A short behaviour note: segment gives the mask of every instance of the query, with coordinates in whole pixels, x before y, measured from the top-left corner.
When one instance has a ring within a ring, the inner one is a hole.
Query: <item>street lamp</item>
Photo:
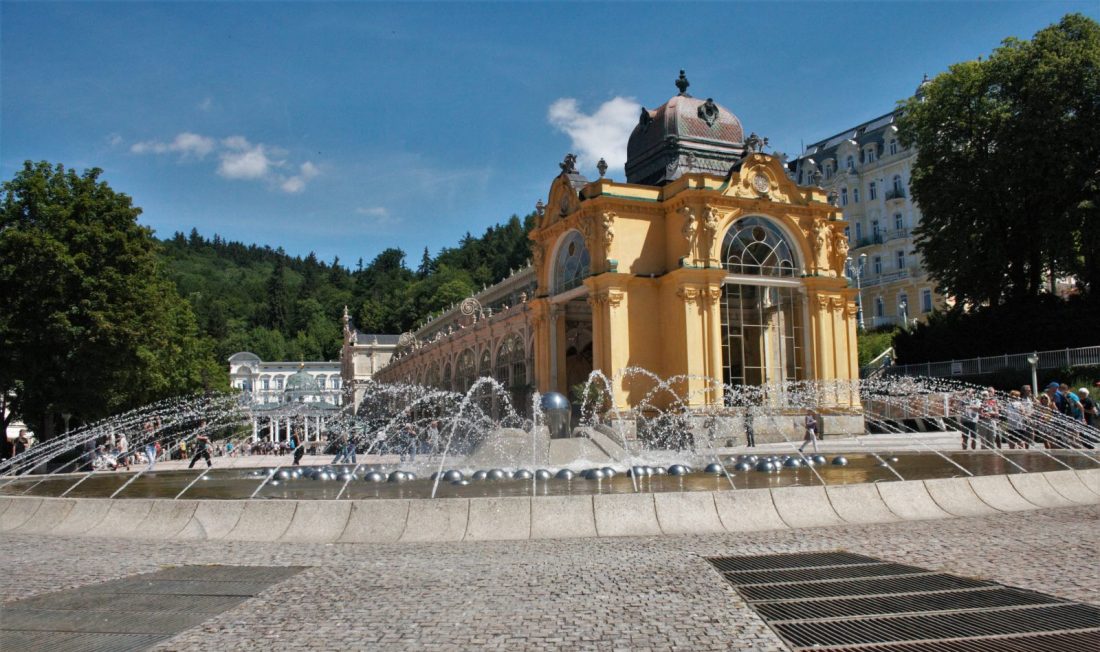
[[[854,264],[851,257],[846,257],[846,267],[849,272],[849,276],[856,281],[857,289],[858,327],[861,332],[865,330],[864,314],[862,303],[861,282],[867,258],[867,253],[861,253],[858,258],[858,265]]]
[[[1037,366],[1039,359],[1037,352],[1028,355],[1026,359],[1031,368],[1031,381],[1033,397],[1038,397]]]
[[[898,312],[904,329],[908,331],[908,326],[907,301],[900,301],[898,305]]]

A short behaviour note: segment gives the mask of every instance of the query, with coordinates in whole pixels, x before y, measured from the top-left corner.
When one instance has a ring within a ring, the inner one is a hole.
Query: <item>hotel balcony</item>
[[[885,200],[888,204],[893,201],[903,201],[906,196],[904,189],[888,189],[885,194]]]

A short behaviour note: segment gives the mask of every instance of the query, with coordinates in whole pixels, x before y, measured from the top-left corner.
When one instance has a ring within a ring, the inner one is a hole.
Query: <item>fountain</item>
[[[562,394],[537,395],[528,415],[511,406],[509,391],[491,378],[480,378],[463,394],[410,385],[370,385],[358,413],[344,412],[326,424],[330,441],[348,440],[358,457],[351,465],[313,454],[295,466],[289,456],[215,456],[213,468],[188,469],[184,461],[163,460],[201,434],[241,452],[251,443],[251,405],[234,395],[210,395],[159,402],[70,432],[0,464],[0,497],[27,497],[246,501],[418,502],[423,499],[530,500],[532,508],[541,501],[592,496],[648,495],[710,495],[795,488],[835,491],[854,485],[874,484],[885,497],[887,485],[957,478],[979,481],[986,476],[1005,476],[1020,486],[1019,476],[1098,469],[1098,432],[1057,415],[1021,406],[1006,395],[982,396],[980,388],[942,379],[890,378],[847,384],[843,381],[788,383],[781,387],[726,386],[712,379],[657,378],[644,370],[626,370],[614,379],[594,371],[587,381],[613,396],[613,388],[638,379],[654,386],[634,410],[594,410],[583,403],[573,407]],[[816,412],[826,434],[813,451],[802,450],[802,420],[807,412]],[[823,398],[845,392],[859,396],[862,411],[835,412],[819,407]],[[678,387],[695,387],[693,393],[721,391],[723,406],[695,410],[685,408],[693,396]],[[1007,418],[975,424],[966,419],[969,404],[980,399]],[[103,450],[123,435],[127,438],[130,467]],[[151,465],[143,457],[147,446],[159,440],[162,459]],[[856,420],[862,425],[859,432],[845,433]],[[974,449],[960,450],[962,440],[976,443]],[[653,398],[664,395],[662,408]]]

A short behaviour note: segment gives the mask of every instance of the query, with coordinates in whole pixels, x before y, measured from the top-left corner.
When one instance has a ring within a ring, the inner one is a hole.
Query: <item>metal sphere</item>
[[[687,467],[679,464],[676,464],[668,467],[668,474],[674,476],[682,476],[686,475],[689,471]]]
[[[602,469],[596,468],[590,469],[584,472],[583,477],[588,480],[603,480],[606,476]]]
[[[512,478],[518,480],[528,480],[533,478],[532,472],[526,469],[519,469],[512,474]]]
[[[342,473],[339,477],[340,481],[348,482],[356,479],[355,475],[351,473]]]
[[[548,480],[554,477],[552,472],[546,469],[538,469],[535,473],[536,479],[541,480]]]
[[[284,469],[284,470],[279,471],[278,476],[279,480],[286,480],[290,479],[291,475],[289,471]]]
[[[498,481],[503,480],[508,478],[509,476],[506,472],[501,469],[493,469],[488,472],[488,480]]]
[[[652,470],[653,475],[667,475],[667,470],[663,467],[653,467]]]
[[[568,469],[560,469],[555,476],[557,479],[564,480],[571,480],[575,478],[575,474],[572,470]]]
[[[602,470],[606,478],[610,479],[616,476],[616,471],[611,467],[603,467]]]
[[[830,464],[838,466],[844,466],[848,465],[848,459],[842,456],[835,456]]]
[[[443,480],[451,482],[459,481],[464,479],[463,474],[457,470],[452,469],[444,472],[443,476]]]
[[[570,402],[563,394],[556,392],[549,392],[542,395],[540,401],[540,406],[543,411],[560,410],[570,410]]]
[[[416,473],[412,472],[406,472],[405,471],[406,479],[410,481],[418,479],[418,477]]]
[[[799,458],[789,457],[782,465],[789,468],[797,468],[802,466],[802,462]]]
[[[824,456],[819,454],[812,457],[814,463],[819,465],[827,463],[827,458]]]
[[[710,463],[704,468],[704,473],[708,474],[719,475],[723,474],[725,470],[722,464],[716,463]]]
[[[627,470],[628,477],[646,477],[650,475],[649,471],[646,467],[640,466],[634,466]]]
[[[294,479],[298,479],[302,477],[302,473],[298,470],[296,469],[291,472],[291,477]]]
[[[483,470],[478,470],[472,475],[472,479],[476,481],[482,481],[486,480],[488,476],[488,472]]]
[[[749,471],[753,469],[753,465],[747,461],[741,461],[736,464],[735,470],[740,471]]]
[[[390,474],[388,478],[388,482],[395,483],[399,483],[404,482],[408,480],[408,476],[405,472],[401,471],[395,471]]]
[[[771,472],[776,469],[775,465],[772,461],[766,460],[761,460],[756,463],[755,470],[759,472]]]
[[[371,482],[383,482],[387,479],[385,475],[377,471],[372,471],[364,475],[364,480]]]

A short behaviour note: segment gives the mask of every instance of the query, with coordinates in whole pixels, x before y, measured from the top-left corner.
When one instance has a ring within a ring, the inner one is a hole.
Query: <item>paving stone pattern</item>
[[[0,543],[8,552],[0,578],[0,600],[7,602],[37,594],[96,583],[183,564],[310,566],[294,577],[155,646],[155,650],[517,650],[540,649],[613,650],[785,650],[784,645],[710,565],[706,557],[808,551],[844,550],[966,577],[980,578],[1100,605],[1100,507],[1088,506],[956,519],[735,534],[443,544],[303,544],[201,541],[185,542],[0,535]]]

